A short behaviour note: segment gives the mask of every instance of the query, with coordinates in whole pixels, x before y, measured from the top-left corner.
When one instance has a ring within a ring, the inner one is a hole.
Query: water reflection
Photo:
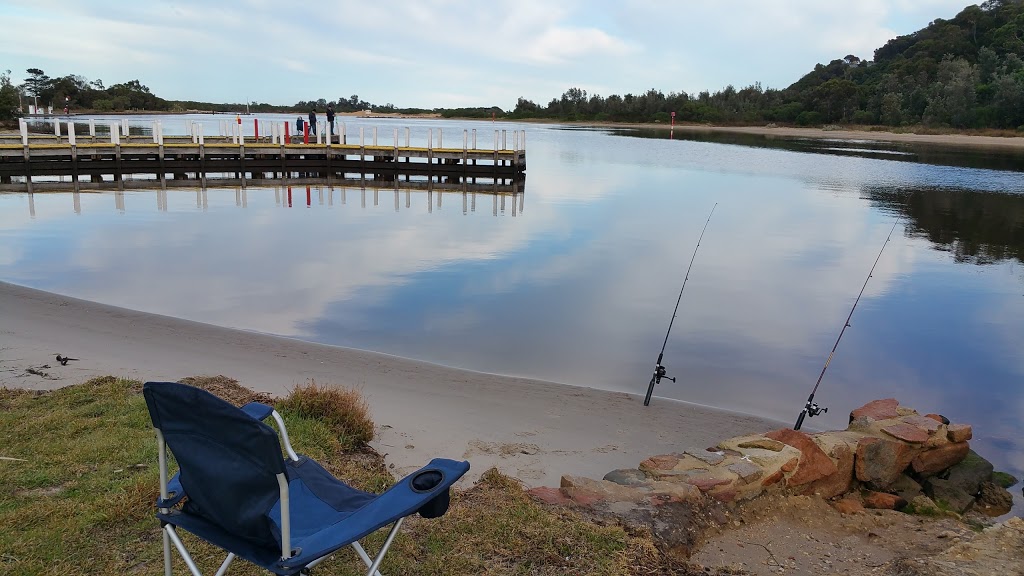
[[[633,137],[703,142],[777,149],[803,153],[824,154],[910,162],[944,166],[955,166],[999,170],[1024,171],[1024,153],[1000,147],[984,148],[928,143],[876,141],[870,140],[847,140],[776,135],[723,132],[718,131],[668,130],[661,128],[576,128],[571,129],[599,130],[612,134]]]
[[[358,194],[361,209],[367,208],[367,196],[372,194],[372,207],[381,205],[381,195],[393,196],[394,211],[412,208],[412,196],[425,196],[426,212],[432,213],[435,206],[440,209],[446,195],[460,197],[463,214],[476,213],[478,196],[490,198],[493,216],[505,215],[507,211],[514,218],[523,213],[525,205],[525,187],[521,182],[477,184],[466,182],[436,182],[428,180],[418,180],[385,182],[369,179],[305,179],[289,180],[292,184],[263,187],[245,186],[245,180],[235,180],[235,186],[225,186],[225,179],[220,179],[214,190],[233,189],[236,208],[248,208],[249,190],[263,191],[272,189],[276,206],[289,208],[301,206],[333,207],[337,196],[339,205],[346,206],[350,194]],[[195,208],[205,211],[209,208],[208,186],[196,187],[200,180],[152,180],[118,181],[81,184],[76,182],[70,195],[74,213],[82,215],[82,194],[94,194],[113,189],[114,208],[121,213],[126,212],[125,199],[126,189],[135,196],[151,188],[157,211],[168,212],[168,189],[195,188]],[[56,192],[68,187],[70,183],[48,183],[48,192],[35,191],[26,193],[28,214],[31,219],[36,219],[36,195],[64,196]]]
[[[711,206],[720,203],[698,253],[665,354],[665,363],[678,383],[664,382],[654,394],[794,421],[893,222],[903,217],[870,282],[815,399],[831,411],[804,426],[844,427],[848,410],[875,398],[896,397],[909,406],[975,424],[976,447],[1000,468],[1024,476],[1024,388],[1024,282],[1021,263],[1024,184],[1021,173],[709,142],[627,137],[597,132],[532,129],[529,217],[470,218],[475,212],[521,216],[525,195],[418,188],[374,188],[309,181],[281,187],[251,186],[144,189],[131,182],[109,192],[0,194],[0,277],[13,282],[131,308],[332,344],[369,349],[473,369],[643,394],[690,256]]]
[[[1024,197],[1019,196],[959,189],[947,190],[923,189],[898,190],[880,188],[866,190],[867,196],[872,202],[891,211],[902,213],[911,221],[911,234],[929,240],[935,249],[950,253],[957,262],[977,264],[992,264],[1011,259],[1024,264]]]

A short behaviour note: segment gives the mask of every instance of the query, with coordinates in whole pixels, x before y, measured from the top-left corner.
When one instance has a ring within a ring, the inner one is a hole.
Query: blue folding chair
[[[469,470],[469,463],[436,458],[380,495],[357,490],[334,478],[315,461],[293,452],[283,420],[272,407],[254,402],[238,408],[202,389],[177,383],[147,382],[142,389],[157,436],[160,474],[160,497],[155,506],[163,531],[165,575],[171,575],[171,543],[178,551],[194,576],[203,576],[175,531],[179,527],[221,548],[229,553],[216,574],[222,576],[237,556],[276,574],[292,575],[309,569],[350,543],[368,568],[367,576],[380,576],[378,568],[406,516],[416,513],[428,518],[440,517],[448,510],[450,486]],[[378,555],[372,560],[358,540],[389,524],[393,525]],[[180,471],[169,479],[165,447],[171,449]],[[288,457],[283,456],[276,431],[262,421],[272,415],[278,426]]]

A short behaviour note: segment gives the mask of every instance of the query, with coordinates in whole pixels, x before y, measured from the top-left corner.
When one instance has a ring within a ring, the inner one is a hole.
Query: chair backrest
[[[276,475],[284,472],[285,466],[277,434],[271,427],[249,416],[238,408],[204,390],[183,384],[163,382],[147,382],[143,390],[154,427],[161,431],[168,447],[178,463],[181,483],[188,498],[184,509],[186,513],[199,515],[229,533],[263,547],[280,549],[280,541],[275,538],[265,514],[280,498],[280,490]]]

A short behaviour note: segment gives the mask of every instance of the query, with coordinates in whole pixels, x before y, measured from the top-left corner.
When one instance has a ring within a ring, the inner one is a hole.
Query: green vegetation
[[[706,91],[693,96],[683,92],[664,94],[655,88],[638,95],[601,97],[573,87],[543,107],[521,97],[511,116],[517,118],[556,118],[564,120],[597,120],[667,123],[673,110],[678,121],[703,123],[754,124],[773,122],[802,125],[845,124],[900,126],[923,124],[930,126],[1024,130],[1024,3],[1020,0],[989,0],[978,6],[969,6],[951,20],[937,19],[924,29],[889,41],[875,52],[873,62],[851,55],[818,66],[785,90],[765,89],[758,84],[737,90],[731,86],[713,94]]]
[[[1005,472],[997,471],[993,473],[993,483],[1003,488],[1007,489],[1017,484],[1018,483],[1018,479],[1010,474]]]
[[[373,439],[374,425],[369,416],[369,406],[357,390],[318,386],[314,380],[307,384],[295,387],[288,396],[277,405],[281,413],[321,423],[326,426],[339,441],[339,449],[344,450],[352,450],[366,444]]]
[[[18,116],[19,100],[18,91],[13,85],[10,79],[10,70],[0,73],[0,123],[12,120]]]
[[[90,575],[162,572],[161,537],[152,506],[158,494],[158,475],[155,439],[139,382],[106,377],[47,393],[0,389],[0,527],[0,573]],[[566,510],[549,510],[533,501],[516,481],[491,470],[471,489],[454,493],[450,513],[437,520],[410,517],[381,568],[387,574],[651,574],[686,570],[659,555],[648,537],[627,535],[619,526],[597,526]],[[339,437],[334,424],[364,420],[365,403],[356,394],[312,385],[299,388],[277,406],[285,419],[295,448],[325,464],[332,474],[362,489],[379,491],[394,483],[380,456],[364,447],[343,452],[339,448],[354,441]],[[223,377],[186,379],[190,384],[204,387],[236,404],[265,399]],[[317,569],[317,574],[362,575],[363,565],[348,548]],[[218,550],[183,535],[203,573],[213,573],[224,557]],[[311,417],[308,411],[355,410],[352,416],[325,415],[327,421]],[[236,561],[229,574],[259,574],[252,565]],[[369,551],[377,550],[386,534],[379,533],[369,540]]]

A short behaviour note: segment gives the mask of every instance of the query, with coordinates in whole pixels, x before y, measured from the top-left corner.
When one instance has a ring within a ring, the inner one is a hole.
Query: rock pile
[[[689,448],[677,453],[652,456],[641,463],[638,469],[615,470],[598,480],[563,475],[560,488],[538,488],[530,491],[535,497],[552,504],[572,505],[617,516],[629,522],[641,522],[655,529],[664,528],[683,503],[689,517],[711,508],[706,504],[739,502],[768,494],[815,495],[831,500],[839,511],[852,514],[867,508],[904,509],[925,513],[964,512],[973,508],[995,517],[1009,512],[1013,500],[1005,488],[993,483],[993,466],[970,450],[971,425],[951,423],[937,414],[920,415],[917,411],[900,405],[896,399],[875,400],[851,412],[848,429],[810,434],[789,429],[732,438],[710,448]],[[676,537],[672,546],[685,555],[694,542],[692,536]]]

